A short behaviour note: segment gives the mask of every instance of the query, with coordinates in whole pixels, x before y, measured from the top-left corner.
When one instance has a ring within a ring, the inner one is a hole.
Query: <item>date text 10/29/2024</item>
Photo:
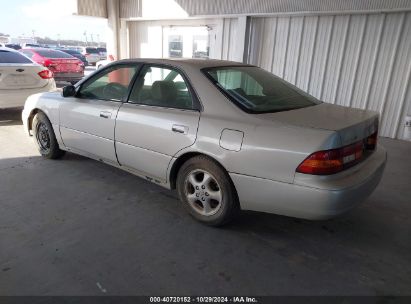
[[[235,296],[231,297],[223,297],[225,296],[219,297],[206,296],[190,297],[176,297],[171,296],[167,297],[150,297],[150,303],[258,303],[259,301],[254,297]]]

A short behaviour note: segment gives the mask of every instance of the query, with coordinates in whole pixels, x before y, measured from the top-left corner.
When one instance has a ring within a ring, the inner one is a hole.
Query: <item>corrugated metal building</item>
[[[411,122],[411,92],[410,85],[411,63],[411,0],[358,0],[354,1],[334,0],[211,0],[78,0],[78,14],[108,18],[112,33],[111,52],[119,58],[136,57],[167,57],[172,54],[169,45],[181,46],[181,53],[190,57],[196,53],[200,54],[201,37],[206,33],[208,46],[207,55],[211,58],[248,62],[269,70],[313,95],[327,102],[377,111],[381,113],[380,136],[411,140],[411,127],[406,127],[407,118]]]

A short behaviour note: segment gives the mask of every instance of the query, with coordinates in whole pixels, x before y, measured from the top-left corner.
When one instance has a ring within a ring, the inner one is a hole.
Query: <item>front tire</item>
[[[32,127],[33,125],[33,133],[36,144],[40,153],[44,158],[51,159],[55,159],[59,158],[63,156],[65,152],[60,149],[54,133],[53,128],[49,120],[45,114],[40,112],[36,114],[33,120]]]
[[[190,159],[181,167],[177,176],[177,188],[180,199],[186,208],[193,217],[201,222],[211,226],[221,226],[232,220],[237,214],[240,208],[237,194],[234,186],[227,172],[217,163],[211,159],[205,156],[197,156]]]

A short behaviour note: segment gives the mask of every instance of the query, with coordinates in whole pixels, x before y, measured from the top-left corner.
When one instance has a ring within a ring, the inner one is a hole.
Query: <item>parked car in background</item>
[[[65,81],[69,82],[73,84],[81,80],[84,76],[84,65],[82,61],[64,52],[57,50],[41,48],[36,48],[28,49],[27,48],[19,51],[34,61],[46,67],[53,72],[56,81]]]
[[[65,48],[67,49],[74,50],[80,53],[82,53],[83,49],[83,47],[79,46],[66,46]]]
[[[57,88],[53,77],[53,73],[46,68],[34,62],[22,54],[13,49],[0,47],[0,108],[5,108],[22,107],[28,96],[38,93],[53,91]]]
[[[85,66],[88,64],[86,57],[79,52],[75,50],[67,49],[58,49],[58,50],[66,53],[82,61]]]
[[[101,60],[96,63],[96,68],[99,69],[103,67],[112,61],[109,60],[107,59],[105,60]]]
[[[26,131],[34,134],[40,153],[46,158],[59,158],[65,150],[84,155],[128,171],[166,188],[176,188],[182,203],[194,218],[209,225],[222,225],[234,217],[240,209],[266,212],[308,219],[328,219],[343,213],[357,205],[371,194],[382,177],[387,157],[385,149],[377,144],[379,115],[375,112],[345,107],[322,102],[280,78],[260,68],[236,62],[213,60],[195,60],[134,59],[116,61],[104,67],[75,85],[65,87],[61,93],[47,93],[30,97],[26,102],[22,117]]]
[[[99,69],[114,61],[114,56],[113,55],[109,55],[106,60],[102,60],[97,62],[96,64],[96,68]]]
[[[22,47],[18,44],[6,44],[5,47],[11,48],[15,50],[20,50]]]
[[[83,47],[82,51],[81,53],[85,56],[88,63],[88,64],[92,65],[96,65],[97,62],[101,60],[101,57],[99,51],[94,47]]]
[[[100,60],[103,60],[107,59],[107,49],[102,47],[98,47],[97,49],[99,53],[100,57]]]
[[[24,45],[23,43],[23,48],[42,48],[42,46],[38,44],[29,43],[25,43]]]

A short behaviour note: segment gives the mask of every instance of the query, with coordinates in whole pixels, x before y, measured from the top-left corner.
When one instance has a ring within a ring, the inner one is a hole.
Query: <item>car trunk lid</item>
[[[43,79],[37,74],[45,69],[37,64],[28,64],[24,65],[20,64],[2,64],[0,67],[0,89],[30,89],[43,87],[49,82],[45,79]]]
[[[48,59],[47,63],[47,67],[48,67],[54,72],[60,73],[65,72],[81,72],[82,68],[82,64],[80,60],[75,58],[71,59],[67,59],[65,58],[63,59]]]
[[[340,137],[342,146],[348,145],[366,138],[378,130],[378,113],[370,111],[345,107],[326,103],[322,103],[317,105],[294,110],[274,113],[262,114],[259,116],[264,119],[274,120],[293,125],[309,128],[336,131]]]

